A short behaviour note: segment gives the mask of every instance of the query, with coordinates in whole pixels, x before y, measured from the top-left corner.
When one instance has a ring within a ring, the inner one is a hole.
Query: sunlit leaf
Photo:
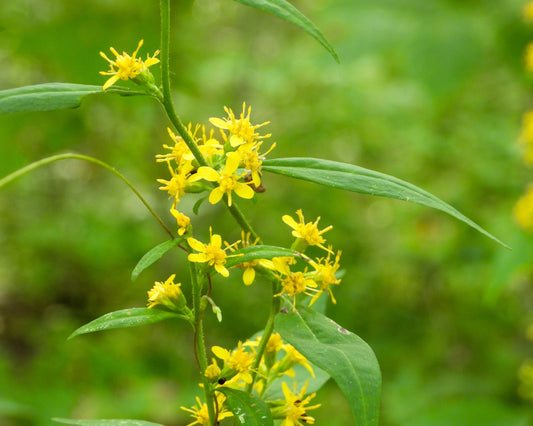
[[[142,257],[133,270],[131,276],[131,280],[134,281],[140,274],[144,270],[160,259],[161,257],[173,248],[180,244],[186,238],[175,238],[162,243],[158,245],[153,248]]]
[[[309,34],[325,47],[337,62],[339,62],[338,56],[333,48],[315,24],[306,17],[296,8],[285,0],[234,0],[243,4],[269,13],[293,24]]]
[[[226,400],[231,412],[234,414],[233,418],[239,425],[252,426],[269,426],[274,424],[269,409],[264,401],[243,391],[233,389],[225,387],[218,387],[216,390],[222,393],[226,396],[227,400]]]
[[[275,321],[275,330],[279,332],[283,339],[291,344],[311,362],[324,370],[334,379],[349,402],[356,424],[362,426],[377,425],[379,412],[381,384],[381,375],[378,362],[371,348],[361,338],[345,329],[330,319],[310,308],[300,307],[298,311],[285,314],[277,314]]]
[[[308,181],[331,187],[360,193],[397,199],[427,206],[444,212],[465,223],[503,246],[509,247],[451,206],[430,193],[414,185],[389,175],[350,164],[320,159],[299,157],[301,158],[287,158],[264,160],[262,170],[290,177]]]
[[[176,313],[156,309],[140,308],[131,308],[112,312],[104,315],[79,328],[71,334],[68,338],[69,339],[82,334],[90,333],[109,329],[133,327],[154,323],[168,319],[177,318],[186,318]]]
[[[0,91],[0,114],[29,111],[51,111],[79,107],[84,97],[93,94],[104,93],[102,86],[78,84],[66,83],[47,83],[10,89]],[[126,88],[114,87],[105,91],[105,93],[113,93],[125,96],[142,95],[147,95],[147,93],[138,91],[133,91]]]
[[[139,420],[125,419],[110,419],[88,420],[67,419],[63,418],[53,418],[52,420],[57,422],[62,423],[73,425],[92,426],[164,426],[157,423]]]
[[[230,267],[246,262],[258,259],[271,259],[275,257],[281,257],[290,256],[299,257],[303,259],[308,259],[305,255],[293,250],[281,247],[262,245],[258,245],[256,246],[250,246],[242,248],[231,253],[232,257],[228,257],[225,266]]]

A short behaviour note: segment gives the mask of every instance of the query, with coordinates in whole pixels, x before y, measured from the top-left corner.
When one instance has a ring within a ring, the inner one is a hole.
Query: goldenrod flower
[[[251,142],[240,145],[236,151],[228,154],[228,156],[233,156],[231,155],[239,156],[241,162],[245,170],[250,174],[253,184],[257,187],[259,187],[261,183],[261,170],[262,162],[267,154],[277,145],[274,142],[271,146],[265,153],[261,154],[259,153],[259,149],[263,142],[255,143]]]
[[[301,365],[309,371],[313,378],[316,378],[312,367],[307,359],[298,351],[290,344],[282,344],[282,349],[286,352],[286,356],[282,360],[280,363],[279,371],[294,377],[294,371],[292,371],[292,367],[297,364]]]
[[[152,308],[157,305],[162,305],[174,311],[180,311],[185,306],[186,302],[185,298],[181,290],[181,283],[175,284],[174,282],[175,274],[172,274],[164,283],[160,282],[155,282],[154,287],[148,291],[148,308]]]
[[[196,397],[197,406],[193,406],[192,409],[187,408],[182,406],[181,409],[185,411],[190,412],[192,417],[196,419],[194,422],[188,424],[187,426],[200,425],[208,425],[214,423],[209,419],[208,408],[206,403],[202,403],[200,399]],[[225,418],[233,416],[233,414],[225,409],[223,405],[226,399],[224,395],[220,393],[216,393],[218,412],[217,418],[215,423],[218,424],[218,422]]]
[[[178,227],[178,235],[181,236],[187,231],[190,225],[190,218],[173,208],[171,208],[170,212],[176,219]]]
[[[239,340],[237,349],[236,349],[231,352],[226,349],[219,346],[213,346],[212,351],[218,358],[223,360],[225,365],[234,374],[230,378],[235,377],[242,380],[247,383],[252,383],[252,378],[250,373],[250,369],[254,361],[254,354],[246,351],[242,343]],[[221,374],[224,375],[224,369]]]
[[[308,415],[308,411],[320,407],[320,404],[309,406],[310,400],[315,397],[316,393],[314,393],[304,398],[308,385],[307,381],[299,393],[296,390],[296,382],[293,386],[294,391],[291,391],[286,383],[282,381],[282,389],[285,399],[284,404],[280,407],[275,407],[272,412],[274,418],[284,418],[284,419],[280,426],[302,426],[315,423],[315,419]]]
[[[111,75],[104,85],[102,90],[105,90],[111,86],[120,79],[121,80],[135,79],[142,73],[148,70],[149,67],[155,64],[159,63],[159,59],[154,57],[158,55],[159,51],[158,49],[151,58],[149,55],[145,61],[139,58],[135,58],[138,52],[143,43],[141,39],[136,49],[131,56],[124,52],[121,56],[113,47],[110,47],[110,51],[115,55],[116,59],[114,60],[109,59],[102,51],[100,55],[110,63],[110,71],[100,71],[100,75]]]
[[[314,223],[312,222],[305,223],[304,217],[301,209],[295,211],[299,219],[299,224],[289,215],[283,215],[282,220],[293,229],[292,235],[297,238],[295,249],[300,249],[302,252],[301,243],[304,243],[303,250],[307,245],[312,246],[317,246],[327,251],[331,251],[322,245],[326,241],[321,235],[333,228],[331,225],[321,230],[318,229],[318,224],[320,217],[317,218]]]
[[[515,219],[520,226],[526,231],[533,232],[533,185],[530,185],[525,195],[522,196],[516,203],[513,210],[514,215]]]
[[[250,122],[251,107],[249,107],[245,117],[246,106],[243,102],[243,110],[238,120],[236,118],[233,112],[230,108],[224,107],[224,109],[228,115],[228,117],[223,119],[217,118],[210,118],[209,121],[215,126],[221,129],[229,131],[229,142],[232,147],[236,147],[244,143],[251,142],[272,136],[270,135],[260,135],[256,133],[256,129],[270,123],[268,121],[258,125],[252,125]]]
[[[310,306],[314,303],[323,292],[327,291],[329,294],[334,305],[336,302],[330,287],[332,285],[338,285],[341,280],[336,278],[335,274],[340,266],[339,262],[341,251],[338,251],[334,261],[330,261],[331,249],[331,245],[328,249],[328,254],[326,258],[320,258],[316,261],[309,261],[310,265],[316,270],[311,273],[313,281],[318,284],[319,288],[317,292],[312,298],[309,305]]]
[[[232,192],[235,192],[239,196],[246,199],[251,199],[254,195],[254,191],[250,186],[239,181],[239,179],[246,174],[239,175],[235,174],[239,164],[239,158],[234,156],[229,156],[226,161],[224,170],[219,172],[210,167],[204,166],[198,168],[196,175],[195,180],[204,179],[208,181],[217,182],[218,186],[212,190],[209,196],[209,201],[211,204],[215,204],[221,200],[224,194],[226,194],[228,198],[228,205],[232,206]]]
[[[290,270],[289,263],[292,258],[282,257],[277,258],[273,258],[272,262],[275,270],[279,272],[282,275],[276,275],[281,282],[282,291],[274,296],[286,295],[293,298],[293,310],[295,310],[295,297],[299,294],[306,294],[313,297],[317,284],[310,278],[306,276],[305,272],[291,272]]]
[[[168,134],[174,142],[174,146],[169,146],[163,143],[163,148],[170,150],[172,152],[165,154],[156,154],[156,162],[161,162],[170,160],[174,160],[176,164],[180,165],[185,156],[192,155],[191,151],[181,137],[174,134],[171,129],[167,127]],[[194,132],[191,131],[191,124],[189,123],[187,130],[193,139],[198,128],[198,125]]]
[[[219,367],[215,358],[212,358],[212,363],[206,367],[205,374],[205,375],[208,379],[213,380],[219,377],[221,370]]]
[[[168,191],[170,198],[174,198],[172,208],[175,208],[181,197],[185,194],[186,190],[190,184],[197,180],[196,174],[191,174],[194,168],[191,164],[187,162],[180,165],[178,173],[171,167],[169,160],[167,160],[168,167],[171,174],[172,175],[171,180],[157,179],[157,181],[166,185],[159,187],[159,189]]]
[[[210,243],[205,244],[191,237],[187,239],[189,246],[200,253],[192,254],[194,253],[188,254],[188,261],[195,262],[206,263],[210,266],[213,266],[218,273],[225,277],[229,277],[229,271],[224,265],[226,262],[227,255],[225,251],[231,247],[231,246],[226,247],[226,249],[222,249],[222,240],[220,235],[216,234],[212,234],[212,230],[210,227]]]
[[[521,133],[519,139],[523,152],[524,162],[528,165],[533,165],[533,111],[529,111],[524,114],[522,121],[522,128]]]

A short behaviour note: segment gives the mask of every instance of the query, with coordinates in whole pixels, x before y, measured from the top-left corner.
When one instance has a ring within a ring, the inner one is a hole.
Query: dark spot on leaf
[[[288,312],[287,308],[285,307],[283,307],[280,311],[281,314],[287,314]]]

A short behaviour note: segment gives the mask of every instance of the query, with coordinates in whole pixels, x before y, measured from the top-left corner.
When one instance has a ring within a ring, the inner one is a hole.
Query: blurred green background
[[[290,230],[280,219],[301,207],[309,220],[321,215],[321,225],[334,224],[327,240],[341,251],[346,275],[335,294],[339,304],[328,307],[328,315],[367,341],[377,354],[383,372],[382,425],[533,425],[532,405],[517,395],[519,366],[533,355],[533,343],[525,339],[525,329],[532,320],[533,237],[524,234],[513,224],[511,209],[532,176],[522,163],[516,144],[522,113],[533,106],[531,77],[523,71],[523,48],[533,37],[533,27],[522,22],[522,0],[373,0],[300,0],[293,3],[319,26],[340,55],[340,66],[312,38],[281,20],[228,0],[175,1],[173,5],[172,76],[176,108],[184,121],[207,123],[208,117],[223,116],[224,104],[238,112],[244,100],[253,107],[253,122],[272,121],[267,130],[278,144],[271,157],[312,156],[348,162],[394,175],[417,185],[442,198],[514,248],[510,252],[443,213],[402,202],[337,191],[265,174],[266,194],[241,204],[269,244],[289,244]],[[180,405],[192,405],[198,391],[189,326],[162,322],[154,326],[89,335],[65,341],[75,328],[109,311],[145,305],[147,289],[175,272],[187,288],[186,261],[175,251],[131,283],[130,271],[144,253],[167,236],[125,185],[106,170],[70,159],[36,171],[0,190],[0,425],[51,425],[50,417],[107,418],[138,418],[174,426],[190,422]],[[0,89],[52,81],[103,84],[107,64],[97,54],[111,46],[131,53],[143,37],[142,56],[159,48],[159,13],[157,0],[22,0],[0,2]],[[0,116],[0,177],[44,156],[73,151],[98,157],[126,175],[171,226],[168,201],[155,179],[168,177],[166,167],[153,159],[169,141],[162,109],[149,99],[97,96],[86,99],[78,110]],[[269,289],[263,282],[244,289],[238,271],[228,280],[216,281],[213,296],[223,311],[225,321],[219,325],[212,316],[207,321],[208,345],[232,346],[256,332],[267,318]],[[314,399],[324,405],[312,414],[324,426],[353,424],[346,401],[331,382]],[[240,233],[222,207],[204,205],[193,226],[205,233],[210,224],[230,242]],[[180,202],[180,209],[191,214],[193,198]]]

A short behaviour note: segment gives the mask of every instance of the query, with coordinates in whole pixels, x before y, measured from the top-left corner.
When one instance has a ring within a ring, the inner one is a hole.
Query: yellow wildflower
[[[186,303],[185,298],[181,290],[181,283],[175,284],[174,282],[175,274],[172,274],[164,283],[160,282],[155,282],[154,287],[148,291],[148,308],[152,308],[157,305],[162,305],[174,311],[179,311]]]
[[[228,379],[236,376],[236,379],[240,379],[247,383],[252,383],[252,378],[250,373],[250,369],[254,361],[254,354],[246,351],[244,345],[239,340],[237,349],[236,349],[231,352],[219,346],[213,346],[212,351],[218,358],[223,360],[225,365],[234,374],[230,377]],[[224,369],[221,374],[224,375]]]
[[[185,411],[190,412],[192,417],[197,420],[193,422],[188,424],[187,426],[199,425],[209,425],[213,423],[209,418],[208,408],[206,403],[202,403],[200,399],[196,397],[197,406],[193,406],[192,409],[187,408],[182,406],[181,409]],[[217,419],[215,423],[218,424],[218,422],[225,418],[233,416],[233,414],[225,409],[223,405],[226,399],[224,395],[220,393],[216,393],[218,412]]]
[[[334,261],[330,261],[331,247],[330,245],[327,257],[318,259],[317,262],[313,261],[309,262],[315,270],[312,274],[312,280],[319,285],[319,289],[315,295],[313,296],[309,305],[310,306],[314,303],[323,292],[327,291],[329,294],[334,305],[336,301],[331,290],[330,285],[338,285],[341,280],[336,278],[335,274],[340,266],[339,262],[341,251],[338,251]]]
[[[215,358],[212,358],[212,364],[208,365],[205,371],[205,375],[208,379],[212,380],[218,378],[221,372],[221,370],[219,367]]]
[[[294,377],[294,372],[292,369],[293,365],[300,364],[309,371],[313,378],[316,378],[312,367],[304,356],[291,345],[287,343],[282,344],[282,348],[286,353],[285,357],[282,360],[278,368],[279,371]]]
[[[195,180],[204,179],[208,181],[217,182],[218,186],[212,190],[209,196],[209,201],[211,204],[215,204],[220,201],[225,193],[228,198],[228,205],[232,206],[232,192],[235,192],[239,196],[246,199],[251,199],[254,195],[254,191],[250,186],[239,181],[240,178],[246,174],[236,175],[235,173],[239,164],[239,157],[231,156],[227,158],[224,170],[219,172],[210,167],[204,166],[198,168]]]
[[[295,310],[295,301],[296,295],[303,293],[312,296],[317,284],[310,278],[306,276],[305,272],[290,272],[289,262],[293,258],[281,257],[279,258],[273,258],[272,262],[275,270],[279,272],[282,275],[276,275],[281,282],[282,291],[274,296],[286,295],[293,298],[293,310]]]
[[[157,179],[157,181],[166,185],[159,187],[159,189],[168,191],[170,198],[174,198],[172,208],[174,208],[186,191],[187,187],[192,183],[197,180],[196,174],[191,174],[194,168],[190,163],[183,163],[180,165],[178,173],[170,166],[169,160],[167,160],[169,170],[172,176],[169,181],[162,179]]]
[[[173,208],[171,208],[170,212],[176,219],[178,227],[178,235],[181,236],[187,231],[190,225],[190,218]]]
[[[212,234],[212,230],[210,227],[210,243],[205,244],[191,237],[187,239],[189,246],[200,253],[192,254],[194,253],[188,254],[188,260],[192,262],[208,263],[209,266],[213,266],[218,273],[225,277],[229,277],[229,272],[225,266],[227,255],[225,251],[231,247],[231,246],[226,247],[226,249],[222,249],[222,240],[220,235],[216,234]]]
[[[526,46],[525,53],[525,67],[527,71],[532,72],[533,72],[533,42],[531,42]]]
[[[274,142],[271,146],[265,153],[261,154],[259,153],[259,149],[263,142],[255,143],[251,142],[240,145],[237,150],[227,155],[235,155],[239,157],[245,170],[250,174],[253,184],[257,187],[259,187],[261,183],[261,168],[262,162],[267,154],[277,145]]]
[[[171,129],[167,128],[168,133],[171,138],[174,142],[174,146],[169,146],[163,143],[163,148],[170,150],[172,152],[165,154],[156,154],[156,162],[161,162],[170,160],[174,160],[178,165],[181,164],[182,160],[185,156],[192,155],[190,150],[187,145],[180,136],[175,135]],[[194,141],[195,134],[198,128],[198,125],[194,132],[191,129],[191,124],[189,123],[187,130],[193,139]]]
[[[159,59],[154,57],[158,55],[159,51],[158,49],[151,58],[149,55],[145,61],[139,58],[135,58],[138,52],[143,43],[141,39],[136,49],[131,56],[124,52],[121,56],[113,47],[110,47],[110,51],[115,55],[116,59],[114,60],[109,59],[102,51],[100,55],[110,63],[110,71],[100,71],[100,75],[111,75],[104,85],[102,90],[105,90],[111,86],[120,79],[121,80],[135,79],[142,73],[146,71],[152,65],[159,63]]]
[[[331,251],[322,245],[326,241],[322,236],[322,234],[332,229],[331,225],[322,230],[318,230],[318,223],[321,217],[318,217],[314,223],[312,222],[305,223],[303,214],[301,209],[295,211],[299,219],[299,224],[289,215],[283,215],[282,220],[293,229],[292,235],[297,238],[297,243],[304,243],[303,250],[307,245],[312,246],[317,246],[327,251]],[[302,250],[299,245],[294,248],[299,248]]]
[[[290,390],[287,384],[283,381],[282,385],[282,389],[285,399],[283,406],[274,408],[272,411],[274,418],[284,418],[284,419],[280,426],[301,426],[309,424],[314,424],[315,419],[307,414],[308,411],[320,407],[320,404],[309,406],[310,400],[315,397],[316,393],[314,393],[304,398],[308,385],[307,381],[299,393],[296,390],[296,382],[293,386],[294,391]]]
[[[230,108],[224,107],[224,109],[228,115],[228,118],[221,119],[219,118],[210,118],[209,121],[215,126],[221,129],[228,131],[230,136],[229,142],[232,147],[236,147],[244,143],[251,142],[272,136],[270,135],[260,135],[256,133],[256,129],[270,123],[268,121],[258,125],[252,125],[250,122],[251,107],[249,107],[245,117],[246,106],[243,102],[243,109],[239,119],[236,118],[233,112]]]
[[[513,211],[515,219],[520,226],[526,231],[533,232],[533,185],[529,185],[527,192],[517,201],[514,207]]]

